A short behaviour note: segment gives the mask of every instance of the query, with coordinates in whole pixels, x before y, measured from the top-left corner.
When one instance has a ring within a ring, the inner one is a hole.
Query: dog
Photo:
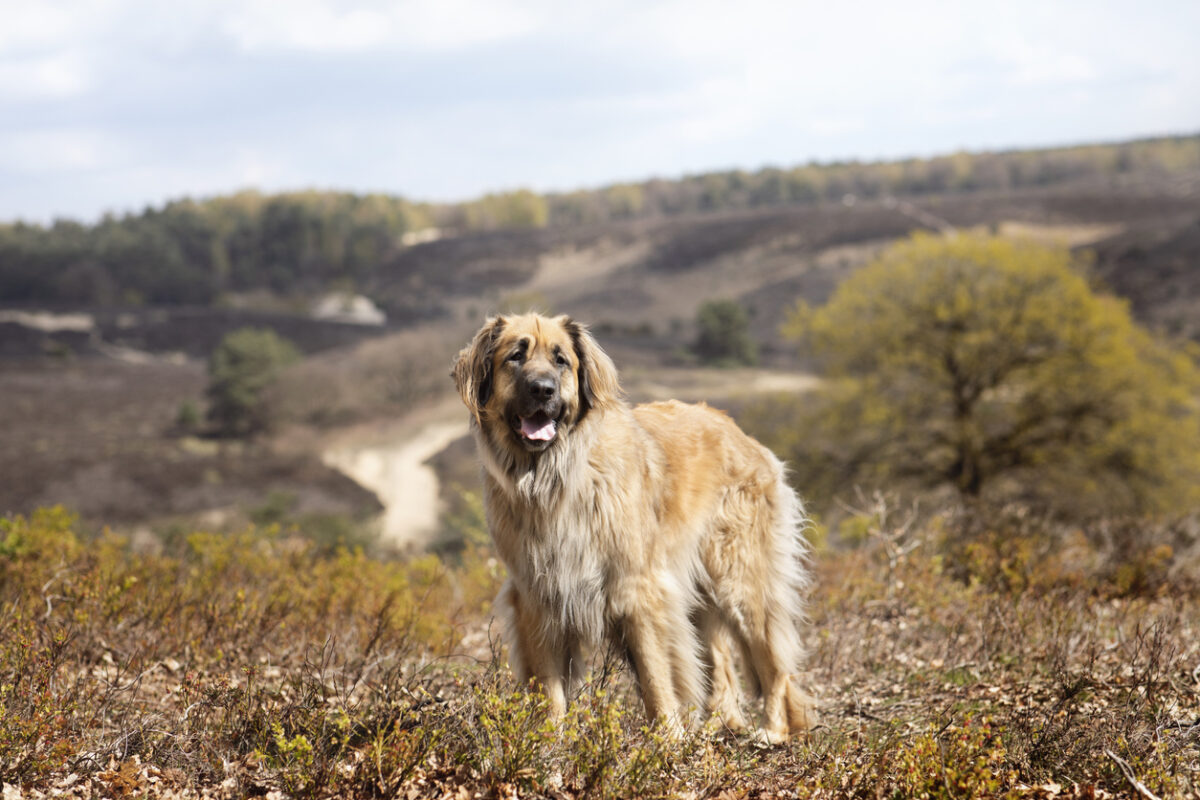
[[[483,464],[485,508],[490,534],[509,575],[495,602],[512,668],[521,683],[535,682],[546,695],[550,715],[562,716],[589,654],[612,644],[629,658],[649,719],[679,726],[690,709],[704,708],[734,731],[746,731],[733,653],[739,650],[750,682],[764,697],[764,738],[776,744],[812,725],[811,702],[793,681],[803,653],[799,632],[808,577],[803,505],[785,480],[784,468],[768,449],[741,431],[728,416],[707,406],[668,401],[632,406],[625,401],[614,364],[585,326],[569,318],[530,314],[490,318],[456,358],[451,374],[471,417],[471,428]]]

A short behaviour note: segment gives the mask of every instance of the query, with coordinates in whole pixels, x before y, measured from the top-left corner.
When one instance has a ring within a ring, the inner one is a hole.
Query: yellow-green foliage
[[[503,576],[484,545],[473,542],[452,562],[426,556],[404,562],[374,560],[354,550],[329,551],[269,528],[228,536],[196,531],[176,558],[138,552],[115,536],[77,537],[73,517],[59,508],[0,522],[0,780],[35,796],[146,798],[285,796],[297,798],[372,797],[622,798],[627,797],[1085,797],[1128,793],[1128,781],[1108,752],[1126,761],[1139,780],[1161,797],[1197,797],[1194,670],[1200,654],[1197,518],[1167,524],[1099,522],[1065,536],[1036,515],[944,514],[921,520],[877,497],[867,510],[832,534],[857,546],[831,549],[818,558],[803,683],[816,694],[823,724],[808,738],[775,748],[695,722],[681,731],[648,725],[631,678],[615,658],[598,665],[560,720],[548,720],[543,696],[516,686],[489,646],[488,603]],[[467,528],[479,525],[472,495],[462,517]],[[1143,560],[1136,581],[1121,568]]]
[[[356,700],[367,680],[382,694],[372,703],[391,725],[398,693],[423,661],[455,651],[462,636],[462,620],[484,614],[502,576],[478,547],[469,545],[454,568],[429,555],[404,562],[375,560],[356,549],[325,553],[301,538],[280,536],[278,529],[252,529],[233,535],[198,532],[188,535],[186,552],[179,558],[131,553],[125,541],[109,534],[85,544],[74,534],[75,517],[58,507],[0,522],[0,714],[0,780],[25,782],[64,767],[68,757],[79,757],[81,742],[108,734],[105,722],[124,706],[157,707],[181,720],[180,728],[159,743],[174,746],[193,733],[204,734],[186,747],[186,758],[215,770],[230,749],[241,756],[255,752],[277,768],[305,771],[348,750],[329,699]],[[382,753],[403,749],[386,730],[375,730],[375,743]],[[280,669],[295,671],[290,685],[280,685]],[[151,684],[159,693],[151,702],[138,694]]]
[[[472,229],[516,228],[540,228],[546,225],[548,218],[548,207],[544,197],[527,189],[521,189],[510,192],[491,194],[462,205],[463,211],[468,226]]]
[[[546,703],[540,694],[498,690],[493,681],[484,681],[471,689],[468,708],[476,719],[454,757],[489,782],[518,786],[535,796],[555,782],[572,796],[591,798],[676,797],[689,785],[724,783],[736,778],[736,760],[712,738],[712,731],[701,728],[674,732],[649,727],[631,695],[615,684],[599,685],[588,682],[563,719],[555,721],[546,717]]]
[[[785,330],[819,356],[830,378],[816,399],[804,399],[810,411],[760,410],[757,415],[791,423],[792,433],[779,443],[790,449],[803,486],[809,472],[818,481],[916,484],[927,487],[949,484],[965,495],[1035,496],[1066,511],[1158,510],[1184,508],[1200,499],[1200,372],[1190,354],[1166,346],[1135,325],[1122,301],[1095,293],[1075,269],[1068,250],[968,233],[944,237],[920,233],[894,246],[843,283],[823,308],[798,307]]]

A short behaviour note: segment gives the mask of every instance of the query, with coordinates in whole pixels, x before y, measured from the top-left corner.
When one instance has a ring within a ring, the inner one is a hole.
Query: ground
[[[279,423],[275,433],[251,442],[216,441],[182,423],[184,406],[203,407],[203,354],[150,338],[101,347],[0,327],[0,447],[0,511],[23,514],[0,525],[0,776],[6,795],[75,797],[738,797],[1195,796],[1200,726],[1200,524],[1194,516],[1173,520],[1097,520],[1071,527],[1004,509],[965,511],[947,503],[898,516],[895,505],[869,498],[865,513],[841,510],[834,531],[817,526],[805,684],[816,696],[823,725],[779,749],[697,725],[676,739],[646,726],[627,676],[615,661],[598,670],[563,726],[546,725],[538,699],[512,685],[490,622],[489,604],[504,573],[487,548],[471,442],[446,435],[410,454],[410,474],[435,469],[440,500],[423,491],[423,505],[443,508],[434,537],[443,554],[399,558],[366,538],[378,498],[321,461],[330,450],[411,445],[428,423],[463,425],[448,375],[449,361],[489,312],[537,305],[591,322],[635,401],[670,396],[721,403],[749,391],[799,392],[811,385],[804,357],[777,330],[797,297],[820,303],[844,275],[919,222],[902,208],[866,203],[655,220],[577,230],[482,234],[414,246],[367,288],[390,308],[412,309],[411,325],[330,347],[316,345],[272,390]],[[1191,337],[1200,302],[1190,262],[1200,201],[1193,193],[1094,187],[924,201],[919,216],[958,226],[992,226],[1095,250],[1094,279],[1126,294],[1143,321]],[[758,370],[701,369],[687,351],[695,307],[713,296],[732,296],[750,307],[766,364]]]
[[[138,554],[121,541],[77,539],[69,515],[52,511],[5,523],[0,540],[0,599],[10,631],[0,646],[0,774],[6,797],[551,797],[1109,797],[1200,797],[1200,580],[1195,518],[1181,523],[1189,533],[1150,526],[1129,533],[1140,545],[1116,557],[1110,531],[1061,529],[1048,522],[998,514],[991,525],[960,511],[913,518],[876,499],[823,545],[818,531],[803,683],[816,698],[821,724],[808,735],[774,748],[697,721],[680,733],[648,727],[628,674],[617,660],[600,661],[563,722],[549,722],[541,699],[513,684],[491,624],[487,601],[504,575],[485,547],[470,546],[454,560],[379,561],[353,552],[328,553],[271,530],[224,536],[194,533],[167,555]],[[1156,543],[1191,535],[1191,546],[1164,557]]]

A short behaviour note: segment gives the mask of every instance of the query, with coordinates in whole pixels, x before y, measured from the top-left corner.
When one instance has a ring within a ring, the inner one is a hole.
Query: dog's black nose
[[[547,401],[553,399],[557,393],[557,382],[550,378],[533,378],[528,383],[528,389],[530,396],[534,399],[541,401]]]

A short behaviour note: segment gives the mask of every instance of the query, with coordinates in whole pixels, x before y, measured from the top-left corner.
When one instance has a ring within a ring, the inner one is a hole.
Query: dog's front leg
[[[513,580],[509,579],[502,588],[494,604],[495,614],[503,621],[505,642],[509,650],[509,663],[519,683],[526,686],[535,681],[547,698],[549,714],[555,718],[561,718],[566,712],[567,673],[569,665],[568,655],[552,641],[547,641],[547,632],[537,609],[526,600]]]
[[[652,721],[671,721],[675,715],[676,704],[671,665],[660,643],[661,633],[645,620],[635,616],[627,619],[624,626],[624,639],[638,679],[647,717]]]

